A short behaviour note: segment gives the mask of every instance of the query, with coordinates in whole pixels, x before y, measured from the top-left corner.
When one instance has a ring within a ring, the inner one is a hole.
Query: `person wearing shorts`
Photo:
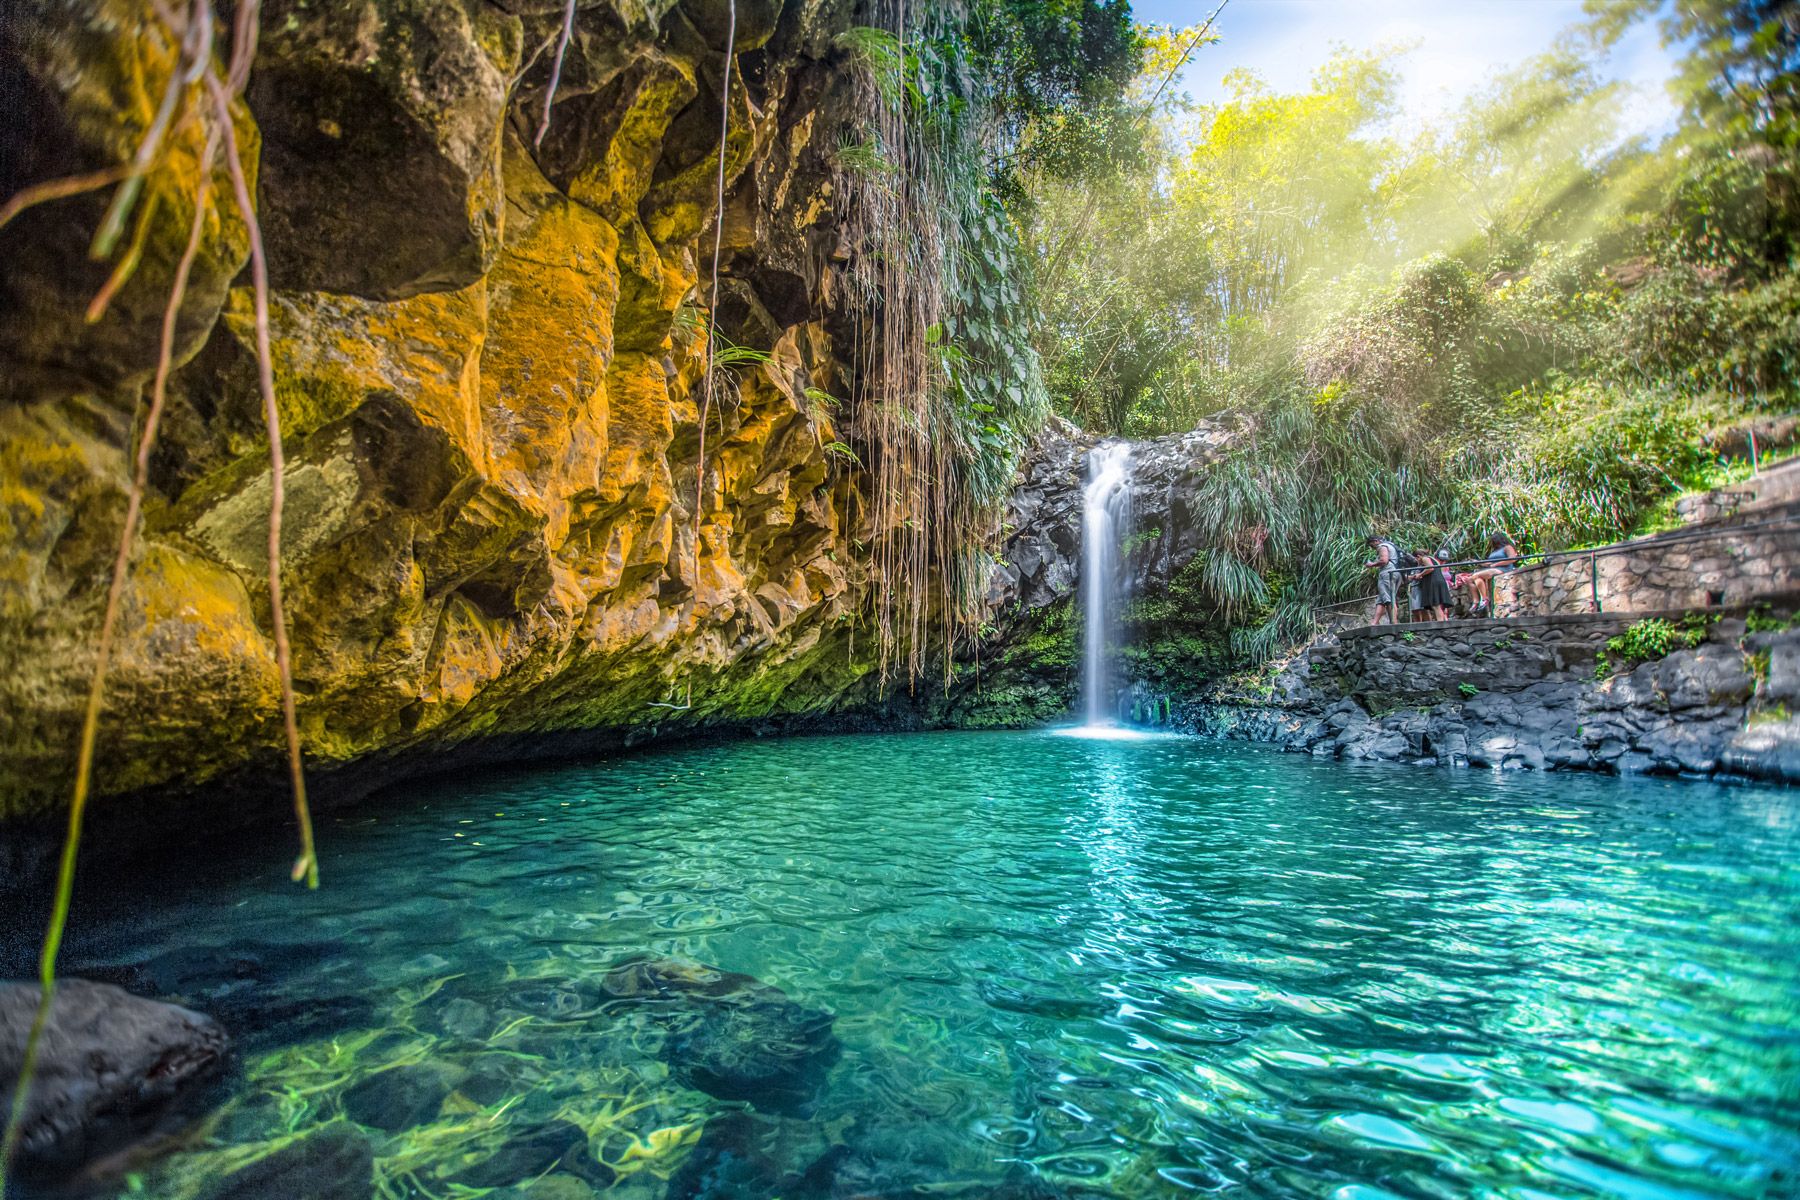
[[[1393,542],[1372,533],[1365,539],[1365,543],[1376,550],[1376,558],[1365,563],[1365,568],[1376,569],[1377,595],[1371,625],[1381,625],[1385,613],[1387,624],[1396,621],[1397,607],[1396,603],[1402,572],[1399,566],[1399,551]]]
[[[1473,616],[1496,616],[1492,582],[1496,577],[1517,570],[1519,552],[1506,533],[1496,533],[1490,539],[1490,549],[1483,562],[1492,564],[1467,575],[1473,589],[1476,602]]]

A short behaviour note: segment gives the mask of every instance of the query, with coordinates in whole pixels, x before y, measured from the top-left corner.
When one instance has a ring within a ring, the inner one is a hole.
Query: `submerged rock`
[[[784,1174],[770,1158],[766,1143],[767,1123],[750,1114],[736,1111],[723,1114],[708,1122],[701,1137],[683,1164],[670,1178],[664,1200],[765,1200],[778,1194]]]
[[[827,1073],[841,1053],[841,1044],[832,1031],[834,1014],[794,1002],[781,990],[745,975],[677,960],[642,960],[617,968],[602,980],[603,993],[613,998],[648,1001],[664,1008],[658,1017],[668,1030],[662,1056],[687,1084],[722,1099],[746,1101],[767,1112],[790,1114],[803,1112],[821,1087]]]
[[[375,1007],[358,990],[366,977],[354,966],[344,944],[333,942],[248,942],[221,946],[199,946],[174,950],[142,961],[87,973],[132,990],[203,1009],[226,1029],[240,1049],[299,1043],[372,1023]],[[320,969],[332,959],[340,960],[335,969]]]
[[[471,1188],[493,1188],[528,1183],[562,1165],[571,1173],[604,1184],[612,1182],[610,1170],[592,1159],[589,1153],[587,1135],[578,1126],[566,1121],[550,1121],[519,1130],[491,1155],[459,1172],[452,1182]]]
[[[682,996],[721,998],[768,986],[751,976],[725,971],[695,962],[665,958],[637,960],[617,967],[603,977],[600,987],[605,996],[615,999],[637,997],[668,998]]]
[[[508,992],[508,1004],[535,1016],[551,1019],[566,1019],[594,1008],[599,1000],[599,994],[592,986],[570,980],[536,981],[531,985]]]
[[[225,1030],[211,1018],[180,1007],[134,996],[113,985],[66,979],[57,986],[25,1112],[19,1166],[26,1176],[56,1176],[138,1139],[196,1095],[218,1075],[230,1044]],[[17,1083],[26,1041],[41,993],[35,984],[0,983],[0,1093],[10,1097]]]
[[[593,1185],[578,1177],[561,1173],[554,1173],[544,1176],[522,1187],[510,1188],[491,1194],[491,1200],[594,1200],[599,1195]]]
[[[427,1123],[436,1117],[444,1101],[462,1078],[463,1072],[458,1068],[444,1064],[428,1062],[396,1067],[372,1074],[347,1091],[343,1098],[344,1111],[349,1118],[359,1124],[389,1132],[394,1132]]]
[[[350,1124],[335,1121],[215,1181],[200,1195],[202,1200],[363,1200],[373,1195],[373,1151],[367,1136]]]
[[[482,1037],[492,1029],[492,1018],[487,1008],[467,998],[456,997],[444,1005],[438,1016],[440,1026],[448,1034],[456,1038],[477,1039]]]
[[[940,1193],[986,1200],[1075,1200],[1051,1185],[1015,1166],[1002,1167],[986,1182],[970,1179],[965,1166],[953,1165],[942,1158],[943,1143],[912,1127],[857,1125],[843,1142],[831,1139],[814,1124],[734,1110],[713,1118],[683,1165],[670,1178],[664,1200],[874,1200]]]
[[[708,1004],[689,1022],[680,1022],[665,1044],[664,1057],[687,1083],[720,1099],[747,1101],[762,1110],[779,1113],[802,1113],[823,1085],[826,1074],[841,1053],[841,1044],[832,1032],[833,1014],[785,1000],[762,996],[737,1003]]]
[[[518,1094],[527,1086],[529,1079],[527,1066],[514,1056],[500,1054],[481,1054],[469,1062],[467,1073],[456,1088],[469,1100],[484,1106],[492,1106],[510,1096]]]

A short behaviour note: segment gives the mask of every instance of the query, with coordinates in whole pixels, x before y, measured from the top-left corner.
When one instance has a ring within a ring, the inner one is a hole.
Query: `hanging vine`
[[[316,889],[319,873],[306,794],[280,580],[281,519],[284,496],[282,447],[270,352],[267,267],[254,203],[239,152],[230,108],[245,88],[257,40],[257,0],[242,0],[234,16],[231,59],[222,80],[213,53],[213,17],[209,0],[193,0],[183,18],[158,6],[159,19],[177,43],[177,59],[157,110],[129,165],[33,186],[0,208],[0,226],[33,205],[119,184],[90,248],[97,259],[109,257],[139,201],[145,180],[165,163],[170,139],[204,118],[195,101],[202,90],[211,102],[212,121],[206,130],[188,238],[174,274],[162,319],[156,366],[127,494],[127,506],[107,592],[76,755],[75,776],[50,915],[39,956],[39,999],[26,1040],[0,1151],[0,1194],[22,1137],[25,1114],[56,989],[56,967],[72,901],[74,876],[91,784],[98,730],[118,619],[173,363],[175,334],[190,275],[202,243],[216,157],[223,149],[237,212],[246,227],[251,253],[259,382],[270,445],[272,482],[268,537],[268,579],[288,757],[301,847],[292,875]],[[96,322],[136,269],[156,204],[144,200],[129,247],[88,308],[87,320]]]
[[[967,60],[961,8],[888,0],[875,8],[877,25],[852,29],[837,39],[861,64],[865,138],[838,151],[849,185],[839,192],[839,215],[859,251],[847,276],[864,323],[857,337],[856,437],[869,448],[876,536],[871,545],[871,572],[878,581],[876,623],[881,679],[902,673],[916,684],[935,641],[947,680],[957,640],[976,630],[992,558],[985,543],[1025,441],[1047,409],[1036,357],[1029,346],[1005,332],[1010,312],[1024,301],[1012,270],[1017,241],[1009,217],[990,185],[988,167],[996,157],[991,114],[976,65]]]
[[[729,145],[732,76],[736,45],[737,13],[735,0],[728,0],[728,23],[721,94],[720,140],[715,187],[714,243],[711,260],[710,309],[704,318],[707,337],[704,381],[698,413],[698,442],[692,536],[692,573],[695,590],[699,587],[700,540],[706,473],[706,426],[709,413],[714,404],[718,378],[718,346],[717,311],[719,303],[719,280],[725,212],[725,193]]]

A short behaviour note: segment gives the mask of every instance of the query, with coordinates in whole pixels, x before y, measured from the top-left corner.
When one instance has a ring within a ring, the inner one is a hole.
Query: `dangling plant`
[[[27,1037],[0,1152],[0,1193],[4,1193],[7,1168],[19,1147],[26,1107],[55,994],[57,962],[68,916],[116,627],[173,361],[175,332],[191,271],[200,248],[216,159],[222,149],[238,215],[246,227],[251,257],[258,378],[270,448],[271,494],[267,549],[271,621],[296,819],[302,847],[292,871],[293,879],[318,887],[318,869],[303,769],[280,575],[284,477],[279,412],[274,391],[269,331],[268,274],[260,228],[236,136],[232,107],[245,88],[257,40],[259,10],[256,0],[240,2],[233,23],[231,60],[222,79],[213,54],[214,20],[209,0],[193,0],[183,15],[158,9],[179,50],[160,104],[128,166],[38,185],[13,198],[0,213],[0,225],[28,206],[120,183],[90,249],[96,259],[109,257],[140,199],[145,179],[163,166],[171,140],[211,114],[198,164],[198,183],[188,238],[174,275],[161,326],[159,354],[127,494],[127,508],[110,579],[76,757],[74,783],[50,918],[39,955],[39,1002]],[[98,321],[137,266],[157,204],[143,200],[129,246],[87,311],[88,321]]]
[[[875,9],[881,26],[851,29],[836,40],[863,69],[863,129],[837,153],[849,182],[840,192],[840,212],[853,243],[864,249],[848,269],[850,288],[869,324],[859,339],[854,434],[868,448],[877,536],[871,544],[871,572],[881,582],[875,615],[881,678],[903,670],[910,682],[920,677],[933,633],[940,633],[946,678],[957,638],[974,634],[992,560],[982,544],[1027,439],[1048,412],[1036,353],[1007,330],[1024,298],[1015,281],[1016,232],[992,185],[990,168],[996,157],[996,96],[969,55],[968,14],[958,6],[927,7],[891,0]]]

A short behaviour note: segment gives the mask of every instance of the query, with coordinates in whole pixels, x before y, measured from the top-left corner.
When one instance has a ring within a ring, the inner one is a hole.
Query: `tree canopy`
[[[1309,603],[1353,593],[1362,583],[1349,545],[1374,524],[1453,552],[1502,527],[1530,544],[1559,548],[1628,534],[1661,496],[1708,475],[1721,454],[1708,437],[1754,413],[1800,409],[1800,290],[1796,281],[1796,68],[1800,66],[1800,8],[1782,0],[1699,0],[1666,13],[1655,0],[1590,0],[1588,21],[1558,39],[1556,48],[1489,81],[1441,125],[1402,134],[1396,50],[1336,53],[1303,90],[1283,94],[1246,70],[1229,73],[1224,100],[1200,108],[1150,91],[1188,30],[1141,30],[1141,72],[1125,103],[1135,103],[1141,154],[1103,161],[1076,180],[1028,167],[1026,204],[1016,205],[1034,272],[1034,340],[1056,410],[1094,431],[1142,435],[1183,430],[1212,415],[1249,422],[1250,447],[1205,485],[1199,501],[1219,526],[1199,592],[1220,608],[1259,612],[1266,644]],[[1621,135],[1622,89],[1597,70],[1601,55],[1636,23],[1661,19],[1667,44],[1681,49],[1681,128],[1656,143]]]

